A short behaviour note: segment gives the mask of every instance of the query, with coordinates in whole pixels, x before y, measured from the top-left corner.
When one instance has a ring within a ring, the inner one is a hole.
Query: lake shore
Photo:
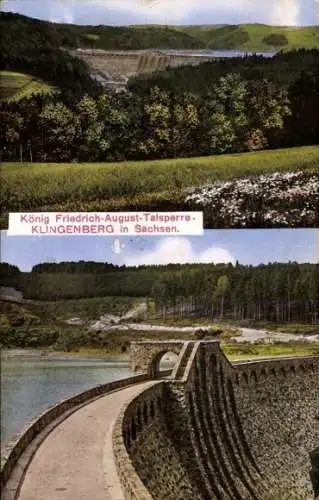
[[[112,351],[104,349],[88,348],[81,348],[77,350],[64,351],[62,350],[54,350],[39,348],[9,348],[1,349],[1,356],[9,356],[11,355],[16,356],[23,355],[21,356],[30,355],[57,358],[63,357],[82,358],[104,358],[127,362],[129,361],[129,354],[123,353],[116,350]]]
[[[233,343],[222,343],[221,347],[227,358],[231,361],[256,359],[268,357],[273,358],[284,356],[310,356],[319,354],[318,343],[309,342],[305,343],[291,342],[283,344],[257,344],[246,342],[238,342]],[[59,359],[63,358],[77,360],[88,359],[105,359],[105,360],[128,364],[130,361],[129,352],[123,353],[117,350],[112,350],[84,347],[77,350],[66,351],[37,348],[32,349],[28,348],[13,348],[1,350],[1,356],[6,357],[14,356],[14,357],[27,355],[31,357],[40,355],[44,359],[52,358],[53,359]]]

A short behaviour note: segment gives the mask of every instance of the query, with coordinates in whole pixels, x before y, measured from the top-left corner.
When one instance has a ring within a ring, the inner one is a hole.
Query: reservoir
[[[130,373],[129,362],[120,357],[100,358],[94,358],[42,355],[38,352],[29,350],[2,350],[1,355],[1,447],[3,447],[19,433],[27,423],[47,408],[59,401],[98,385],[128,377]]]

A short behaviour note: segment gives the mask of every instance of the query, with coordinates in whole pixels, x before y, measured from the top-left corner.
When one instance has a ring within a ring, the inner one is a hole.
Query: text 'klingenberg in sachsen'
[[[106,235],[110,234],[115,235],[158,235],[162,234],[191,235],[199,235],[203,234],[203,216],[202,212],[196,212],[191,212],[90,212],[86,213],[82,212],[77,213],[73,212],[64,213],[58,212],[28,213],[10,213],[8,235]]]

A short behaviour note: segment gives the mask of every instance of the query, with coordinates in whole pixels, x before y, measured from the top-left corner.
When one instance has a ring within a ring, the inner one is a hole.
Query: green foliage
[[[10,163],[1,165],[1,201],[0,207],[2,212],[17,211],[71,211],[76,210],[89,211],[162,210],[176,210],[185,207],[185,197],[181,189],[219,180],[223,180],[276,171],[290,171],[317,168],[319,160],[319,150],[316,146],[250,153],[183,159],[172,159],[157,161],[131,162],[100,164],[27,164],[23,165]],[[6,227],[7,222],[3,217],[2,227]]]
[[[123,296],[106,296],[104,297],[95,297],[64,300],[48,301],[41,301],[37,303],[37,308],[40,312],[42,317],[46,317],[59,320],[66,319],[70,319],[76,317],[81,318],[84,322],[88,320],[95,320],[106,314],[118,315],[121,316],[125,314],[139,303],[139,299]]]
[[[244,44],[249,44],[250,36],[248,32],[241,26],[236,26],[228,25],[215,30],[211,31],[211,38],[208,43],[208,47],[211,49],[222,50],[238,49]]]
[[[0,101],[5,100],[9,102],[17,102],[23,99],[30,98],[35,95],[42,94],[52,95],[57,90],[52,85],[48,85],[41,80],[37,79],[30,75],[8,71],[0,71]]]
[[[129,84],[130,89],[139,94],[145,94],[150,87],[157,86],[164,90],[173,92],[177,95],[190,92],[204,97],[211,89],[212,84],[222,77],[230,73],[235,73],[240,75],[243,80],[248,81],[253,80],[253,81],[266,79],[282,88],[286,88],[299,78],[300,74],[304,71],[316,74],[318,65],[319,53],[318,49],[301,49],[288,52],[280,52],[273,57],[262,57],[257,55],[244,57],[229,57],[217,59],[211,62],[203,63],[197,66],[184,66],[173,68],[169,68],[164,71],[153,74],[145,75],[141,75],[130,79]]]
[[[286,36],[284,34],[278,33],[272,33],[263,38],[263,42],[268,45],[277,47],[278,46],[284,46],[288,44],[288,40]]]
[[[54,301],[41,315],[56,318],[78,316],[86,318],[101,314],[108,309],[123,311],[129,304],[124,297],[149,297],[153,302],[153,313],[160,318],[220,318],[227,320],[242,321],[246,320],[281,324],[314,324],[319,301],[318,286],[312,286],[312,279],[318,282],[319,264],[299,264],[292,262],[287,264],[276,263],[254,267],[228,264],[174,264],[162,266],[119,267],[108,272],[93,272],[101,269],[101,263],[90,263],[91,272],[53,272],[55,267],[61,271],[61,264],[43,264],[37,267],[37,272],[21,273],[10,280],[13,286],[23,292],[25,298],[50,301]],[[113,297],[123,297],[111,307],[108,301],[104,303],[95,297],[111,297],[110,304],[114,301]],[[92,302],[74,303],[70,299],[91,298]],[[215,333],[226,329],[221,325],[215,325]],[[67,299],[64,305],[58,301]],[[83,306],[83,314],[79,311]],[[72,267],[76,269],[75,262]]]
[[[292,356],[309,356],[318,355],[319,352],[318,343],[302,343],[294,342],[292,343],[281,343],[274,345],[270,344],[266,345],[246,344],[241,343],[235,344],[226,344],[222,345],[222,349],[226,356],[231,360],[249,359],[261,357]]]
[[[207,331],[205,330],[199,329],[201,330],[195,330],[193,334],[194,338],[197,340],[202,340],[206,337],[207,333]]]
[[[87,26],[61,24],[38,20],[17,14],[2,12],[0,18],[1,33],[7,32],[5,40],[10,40],[21,52],[26,42],[36,44],[43,43],[44,37],[54,46],[64,46],[72,48],[90,45],[92,39],[96,48],[111,49],[120,49],[124,50],[150,48],[188,49],[193,48],[239,49],[243,48],[249,51],[264,50],[270,48],[263,40],[269,34],[283,34],[288,38],[289,47],[318,47],[319,30],[317,26],[303,27],[298,28],[294,27],[269,26],[260,24],[227,25],[189,26],[134,25],[125,27],[101,26],[89,26],[89,33]]]

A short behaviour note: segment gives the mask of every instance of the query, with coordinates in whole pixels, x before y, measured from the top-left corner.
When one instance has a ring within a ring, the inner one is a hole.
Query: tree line
[[[295,262],[263,264],[255,266],[224,264],[172,264],[164,266],[152,266],[128,267],[92,262],[65,262],[63,263],[45,263],[35,266],[31,273],[21,273],[15,268],[1,263],[0,274],[4,284],[15,286],[23,292],[25,297],[41,300],[56,300],[100,296],[117,296],[148,297],[154,301],[156,314],[164,319],[169,315],[185,317],[189,316],[236,320],[252,319],[258,321],[318,323],[319,293],[319,264],[300,264]]]
[[[208,93],[200,95],[189,92],[181,94],[155,86],[138,92],[116,93],[108,90],[94,96],[86,94],[71,102],[60,94],[50,95],[38,95],[15,102],[2,102],[0,106],[0,116],[2,124],[0,137],[3,161],[72,162],[141,160],[197,156],[253,151],[270,148],[314,144],[318,142],[319,126],[316,114],[319,104],[319,71],[312,73],[303,73],[287,88],[264,78],[245,79],[238,73],[228,73],[211,82]]]

